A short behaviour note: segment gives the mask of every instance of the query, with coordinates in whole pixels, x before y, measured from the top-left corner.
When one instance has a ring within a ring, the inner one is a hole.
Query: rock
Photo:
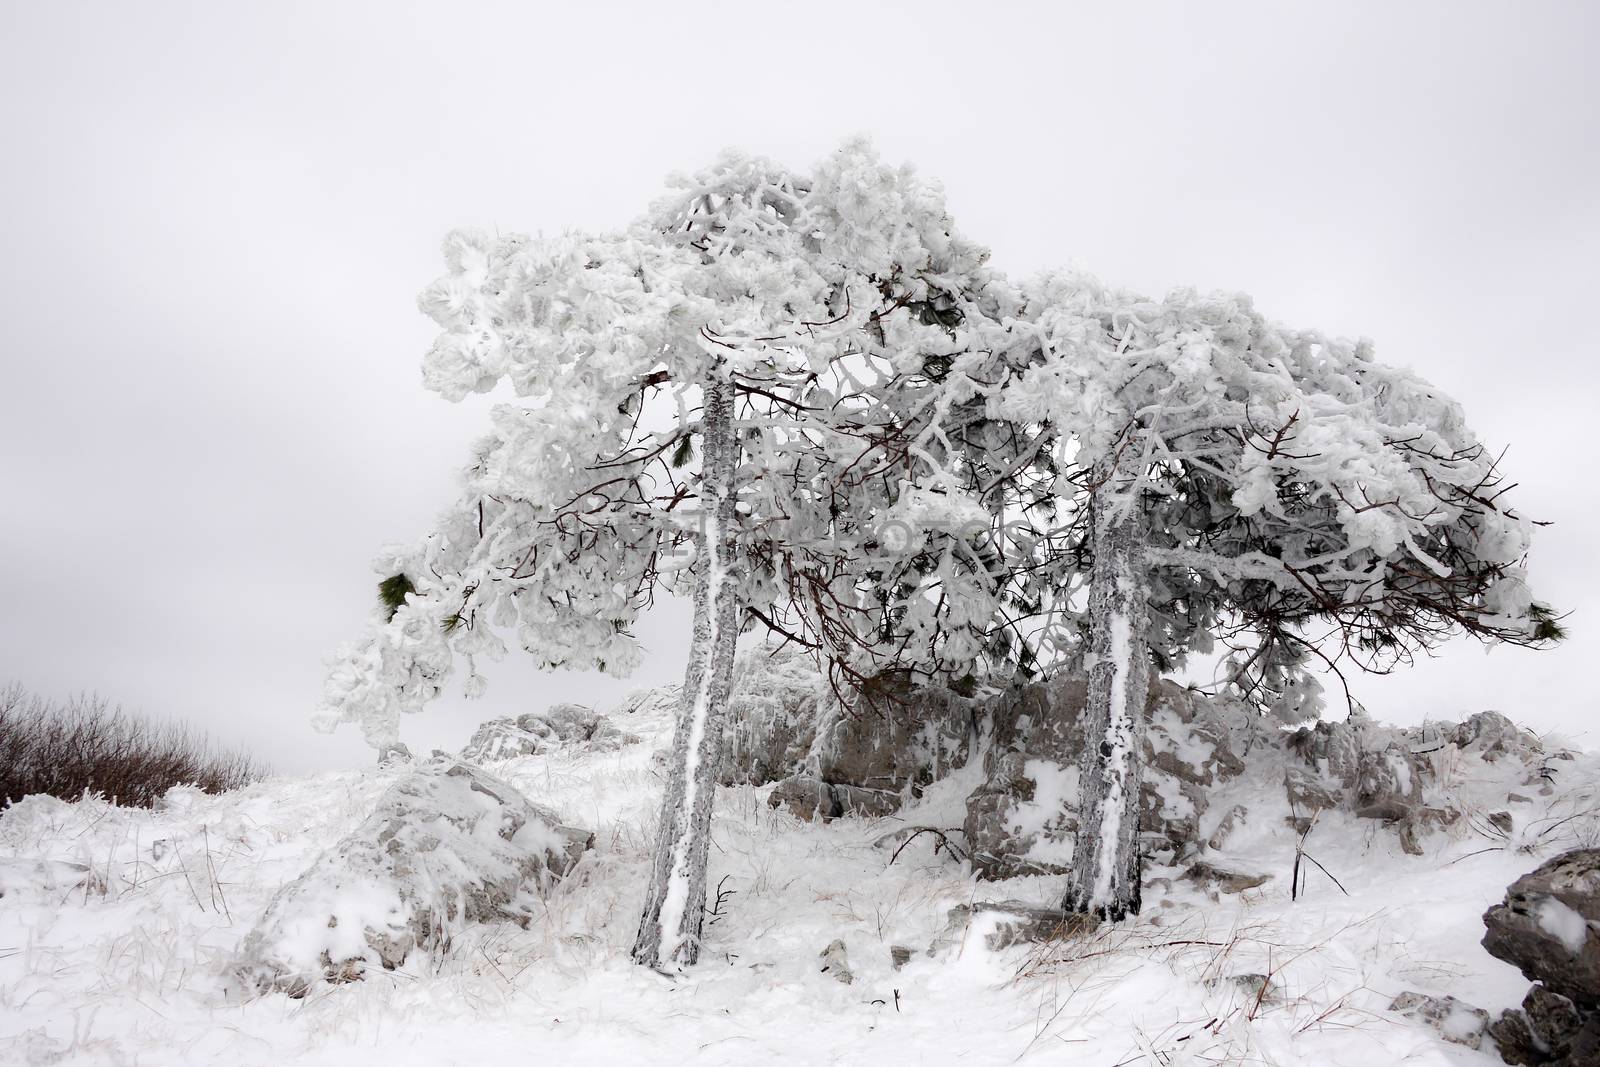
[[[1428,830],[1447,827],[1459,821],[1461,813],[1455,809],[1436,807],[1424,807],[1413,812],[1400,822],[1398,831],[1402,850],[1411,855],[1422,856],[1425,851],[1422,844],[1422,837]]]
[[[592,708],[572,703],[559,703],[549,707],[541,716],[519,716],[518,724],[525,729],[534,729],[533,723],[541,720],[549,726],[560,740],[568,742],[588,740],[602,717]]]
[[[1176,863],[1185,855],[1198,849],[1200,838],[1199,824],[1201,814],[1206,810],[1207,796],[1203,786],[1155,768],[1145,768],[1140,783],[1140,821],[1146,849],[1151,853],[1164,853],[1167,862]]]
[[[1289,747],[1304,760],[1319,778],[1336,783],[1332,790],[1336,794],[1353,789],[1359,784],[1361,748],[1359,729],[1350,722],[1320,721],[1310,727],[1299,730],[1289,738]],[[1332,807],[1338,805],[1328,804],[1321,807]]]
[[[1501,1058],[1505,1063],[1530,1067],[1537,1067],[1550,1063],[1553,1057],[1549,1048],[1533,1035],[1529,1019],[1522,1010],[1512,1009],[1501,1013],[1488,1024],[1486,1032],[1494,1041]]]
[[[1453,742],[1464,751],[1476,754],[1485,761],[1493,762],[1509,756],[1529,763],[1544,752],[1543,745],[1535,735],[1519,728],[1505,716],[1497,712],[1487,711],[1472,715],[1456,729]]]
[[[826,821],[845,816],[879,817],[897,812],[902,802],[901,796],[893,792],[825,782],[812,776],[796,775],[780,781],[769,796],[768,805],[774,808],[785,808],[804,821]]]
[[[1207,849],[1215,851],[1221,849],[1226,841],[1248,818],[1247,809],[1241,805],[1234,805],[1217,824],[1206,842]]]
[[[1337,784],[1314,771],[1291,765],[1285,770],[1285,792],[1291,808],[1292,818],[1307,820],[1318,811],[1337,808],[1343,803],[1343,796]]]
[[[380,748],[378,754],[378,763],[382,765],[407,762],[411,761],[413,757],[409,747],[402,742],[396,741]]]
[[[1226,992],[1236,992],[1244,999],[1265,1004],[1274,1004],[1282,1001],[1283,993],[1281,985],[1269,975],[1254,973],[1244,973],[1215,977],[1205,980],[1204,985],[1207,989]]]
[[[1482,943],[1492,955],[1518,966],[1526,977],[1573,1001],[1582,1012],[1600,1011],[1600,848],[1574,850],[1550,860],[1509,886],[1504,902],[1491,907],[1483,916],[1487,931]]]
[[[659,687],[633,689],[611,711],[611,716],[636,715],[659,715],[671,718],[677,710],[681,701],[681,685],[671,684]]]
[[[553,741],[553,735],[534,732],[521,725],[517,719],[499,718],[482,722],[461,752],[462,759],[475,764],[536,754],[547,748]],[[531,715],[523,718],[533,721]]]
[[[1514,819],[1510,811],[1496,811],[1489,813],[1486,817],[1486,822],[1494,829],[1504,835],[1509,835],[1514,827]]]
[[[816,778],[804,776],[795,776],[780,781],[768,797],[768,805],[774,809],[783,808],[804,821],[826,821],[838,816],[842,812],[830,785]]]
[[[796,645],[777,650],[759,644],[740,653],[735,665],[719,781],[723,785],[746,784],[762,785],[802,772],[816,741],[819,726],[837,704],[833,690],[807,654]]]
[[[899,793],[888,790],[873,789],[847,784],[833,784],[831,788],[839,816],[880,817],[894,813],[902,806],[902,798]]]
[[[914,689],[891,679],[862,695],[849,709],[832,702],[820,724],[808,760],[818,775],[827,781],[898,793],[909,788],[915,796],[929,783],[966,764],[977,738],[976,702],[940,688]]]
[[[846,947],[843,940],[836,939],[825,948],[819,955],[823,962],[821,970],[843,984],[851,984],[854,977],[849,967]]]
[[[1208,786],[1241,773],[1244,768],[1243,761],[1231,751],[1225,724],[1198,711],[1190,694],[1179,696],[1167,688],[1158,695],[1165,701],[1151,713],[1145,742],[1149,765],[1196,785]],[[1190,717],[1186,721],[1172,705],[1179,701],[1190,708]]]
[[[1516,792],[1511,792],[1507,794],[1507,802],[1514,803],[1528,804],[1533,803],[1532,798]]]
[[[892,969],[898,971],[908,964],[913,954],[913,950],[909,947],[895,945],[890,947],[890,953]]]
[[[1535,983],[1524,997],[1522,1009],[1528,1019],[1533,1035],[1548,1048],[1561,1048],[1582,1029],[1583,1019],[1575,1004],[1568,998],[1550,990],[1540,983]]]
[[[1241,872],[1227,869],[1203,860],[1192,864],[1181,877],[1202,887],[1215,892],[1238,893],[1261,886],[1271,879],[1272,875]]]
[[[1381,751],[1361,753],[1360,770],[1355,812],[1360,817],[1393,821],[1406,817],[1422,805],[1423,760],[1392,743]]]
[[[1008,690],[979,708],[982,733],[987,735],[983,784],[968,797],[964,828],[979,877],[994,879],[1034,873],[1062,873],[1070,861],[1077,824],[1077,778],[1083,744],[1082,719],[1087,699],[1087,682],[1082,676],[1060,675],[1048,680]],[[1229,728],[1210,705],[1172,683],[1154,677],[1147,706],[1153,726],[1146,736],[1147,767],[1141,785],[1141,822],[1147,844],[1175,859],[1200,849],[1199,824],[1208,800],[1205,785],[1229,778],[1244,766],[1227,742]]]
[[[1007,878],[1027,874],[1066,874],[1078,825],[1075,812],[1078,768],[1055,761],[1029,758],[1021,751],[1011,751],[992,761],[993,769],[986,782],[968,797],[963,827],[974,868],[984,878]]]
[[[1490,1019],[1488,1013],[1449,996],[1435,997],[1413,992],[1405,992],[1394,998],[1387,1010],[1426,1024],[1438,1032],[1444,1040],[1476,1050],[1480,1047]]]
[[[510,785],[469,764],[448,759],[425,762],[382,794],[375,811],[272,898],[253,930],[244,938],[230,973],[248,991],[276,989],[301,997],[319,980],[335,982],[359,979],[371,965],[397,968],[415,948],[435,948],[472,923],[510,920],[526,924],[533,911],[522,895],[568,873],[594,841],[590,832],[562,825],[558,815],[527,800]]]
[[[928,951],[932,955],[964,943],[971,929],[979,930],[986,948],[996,952],[1021,943],[1044,943],[1080,936],[1099,927],[1099,920],[1093,916],[1069,912],[1056,908],[1034,906],[1015,900],[956,906],[948,912],[945,926]]]
[[[582,745],[593,750],[610,751],[641,740],[637,735],[621,731],[605,716],[586,706],[569,703],[557,703],[541,713],[528,713],[516,717],[492,719],[482,723],[462,751],[461,759],[476,763],[533,755],[558,745]]]

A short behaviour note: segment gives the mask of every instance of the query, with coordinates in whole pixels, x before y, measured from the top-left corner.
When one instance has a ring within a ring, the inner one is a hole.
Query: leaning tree
[[[1023,356],[997,404],[1003,416],[1033,430],[1047,464],[1015,480],[1012,509],[1031,539],[1035,566],[1014,568],[1012,597],[1031,604],[1038,617],[1032,640],[1046,661],[1074,655],[1089,671],[1089,700],[1080,777],[1080,831],[1065,906],[1115,919],[1138,909],[1140,745],[1149,674],[1225,644],[1225,686],[1258,706],[1292,718],[1316,713],[1319,689],[1308,670],[1351,663],[1380,672],[1456,632],[1514,644],[1541,644],[1561,636],[1550,609],[1532,600],[1524,576],[1531,524],[1507,506],[1496,459],[1466,426],[1460,407],[1414,374],[1375,362],[1370,346],[1277,326],[1257,313],[1248,298],[1178,291],[1159,303],[1109,289],[1084,276],[1057,273],[1028,287],[1026,311],[1012,324]],[[1075,612],[1086,582],[1088,616]]]
[[[956,234],[936,188],[851,144],[806,176],[735,155],[679,184],[642,219],[619,233],[541,241],[460,232],[446,242],[448,273],[421,298],[443,331],[424,362],[425,383],[451,400],[507,382],[528,404],[499,406],[467,472],[463,495],[430,536],[380,558],[385,606],[365,640],[341,650],[330,673],[321,722],[357,721],[378,746],[396,739],[400,713],[417,710],[438,693],[458,658],[466,663],[468,694],[484,689],[475,661],[504,656],[506,629],[544,666],[627,672],[640,656],[630,626],[659,588],[693,591],[695,623],[649,888],[633,956],[657,968],[694,962],[702,928],[709,821],[736,639],[747,625],[763,626],[813,652],[844,684],[862,685],[889,668],[950,680],[1005,660],[990,640],[1004,574],[995,567],[993,517],[969,493],[980,470],[968,437],[984,421],[985,393],[1003,384],[1004,316],[1017,311],[1017,294],[984,267],[985,253]]]

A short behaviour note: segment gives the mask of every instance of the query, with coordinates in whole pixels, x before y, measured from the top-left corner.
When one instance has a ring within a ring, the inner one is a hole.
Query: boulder
[[[1535,983],[1523,999],[1521,1008],[1506,1011],[1489,1024],[1488,1030],[1505,1062],[1533,1067],[1551,1064],[1569,1064],[1575,1067],[1595,1060],[1573,1058],[1575,1046],[1581,1048],[1587,1021],[1570,1000]]]
[[[1310,727],[1301,729],[1291,736],[1289,743],[1292,750],[1319,776],[1337,784],[1336,791],[1354,790],[1358,782],[1360,770],[1361,743],[1359,725],[1346,721],[1319,721]]]
[[[1248,811],[1243,805],[1234,805],[1216,825],[1206,842],[1207,849],[1213,851],[1221,849],[1229,837],[1244,823],[1248,820]]]
[[[1097,918],[1056,908],[1031,905],[1017,900],[956,906],[948,912],[945,926],[929,948],[930,956],[963,944],[971,931],[977,931],[987,949],[997,951],[1022,943],[1044,943],[1080,936],[1100,926]]]
[[[898,684],[885,683],[859,697],[849,709],[832,702],[818,730],[807,761],[824,780],[897,793],[908,788],[915,796],[929,783],[966,764],[978,735],[977,703],[947,690],[934,687],[914,689]]]
[[[1425,1024],[1437,1031],[1444,1040],[1476,1050],[1480,1048],[1490,1020],[1488,1013],[1449,996],[1436,997],[1414,992],[1402,992],[1389,1005],[1389,1011]]]
[[[1261,886],[1271,879],[1272,875],[1236,871],[1205,861],[1197,861],[1188,868],[1181,877],[1213,893],[1238,893]]]
[[[719,777],[720,784],[765,784],[805,771],[820,725],[837,703],[830,684],[799,646],[775,650],[760,645],[741,652],[736,662]]]
[[[477,763],[514,758],[536,754],[548,748],[555,740],[552,732],[536,732],[525,727],[515,718],[496,718],[481,723],[461,752],[461,759]],[[538,721],[530,716],[524,716],[531,721]]]
[[[1547,989],[1571,1000],[1583,1013],[1600,1011],[1600,848],[1573,850],[1550,860],[1510,885],[1503,902],[1490,908],[1483,917],[1487,930],[1482,942],[1487,952],[1518,967],[1528,979],[1542,982]]]
[[[795,775],[780,781],[769,796],[768,805],[774,808],[785,808],[804,821],[826,821],[843,816],[880,817],[897,811],[902,802],[900,794],[843,784],[831,784],[809,775]]]
[[[1081,720],[1087,704],[1087,681],[1083,676],[1061,675],[1046,681],[1010,689],[982,707],[978,721],[986,740],[983,783],[968,798],[964,829],[972,851],[972,864],[982,878],[1002,878],[1031,873],[1061,873],[1070,860],[1077,823],[1077,779],[1084,738]],[[1146,767],[1141,782],[1140,806],[1144,845],[1175,860],[1200,850],[1199,824],[1208,802],[1208,787],[1240,772],[1244,765],[1229,743],[1232,728],[1212,703],[1153,675],[1147,707],[1151,725],[1145,736]]]
[[[1508,757],[1516,758],[1526,763],[1534,762],[1545,751],[1542,742],[1531,732],[1520,729],[1505,716],[1492,710],[1472,715],[1455,729],[1453,742],[1464,751],[1474,753],[1485,761],[1492,762]]]
[[[378,763],[382,765],[394,763],[404,763],[412,760],[413,756],[408,746],[399,741],[394,741],[379,748],[378,757]]]
[[[1355,812],[1359,817],[1395,821],[1410,815],[1423,804],[1424,761],[1398,744],[1392,743],[1379,751],[1361,753]]]
[[[580,745],[598,751],[611,751],[641,740],[637,735],[620,730],[605,716],[586,706],[569,703],[557,703],[541,713],[528,713],[516,717],[491,719],[481,724],[461,752],[461,759],[476,763],[534,755],[560,745]]]
[[[1402,850],[1408,854],[1419,856],[1424,854],[1423,839],[1427,832],[1453,825],[1461,819],[1461,812],[1453,808],[1426,806],[1412,812],[1400,822],[1398,832]]]
[[[793,776],[779,782],[768,797],[768,805],[774,809],[783,808],[804,821],[824,821],[837,817],[841,812],[830,785],[816,778],[807,776]]]
[[[374,811],[345,838],[323,853],[302,876],[280,888],[240,947],[230,973],[246,991],[279,990],[302,997],[318,982],[358,980],[373,965],[393,970],[416,949],[433,949],[472,923],[508,920],[526,924],[533,913],[524,893],[539,890],[570,871],[594,840],[590,832],[563,825],[556,813],[535,804],[506,783],[473,766],[447,759],[425,762],[382,794]]]
[[[825,948],[819,955],[822,962],[821,970],[843,984],[852,984],[854,977],[850,968],[845,944],[842,939],[836,939]]]

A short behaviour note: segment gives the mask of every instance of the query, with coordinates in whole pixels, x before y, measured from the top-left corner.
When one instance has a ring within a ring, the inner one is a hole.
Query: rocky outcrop
[[[1519,1008],[1502,1013],[1488,1028],[1507,1063],[1564,1067],[1589,1067],[1600,1062],[1600,849],[1579,849],[1554,858],[1510,885],[1504,901],[1486,912],[1484,946],[1491,954],[1512,963],[1535,982]]]
[[[460,758],[475,763],[534,755],[560,745],[577,744],[598,751],[611,751],[641,740],[638,736],[622,731],[607,717],[586,706],[559,702],[543,712],[488,720],[480,725],[462,751]]]
[[[748,784],[761,785],[806,771],[820,724],[831,713],[836,701],[832,689],[805,653],[796,647],[776,651],[761,645],[741,653],[736,663],[719,782],[724,785]]]
[[[1454,729],[1451,741],[1460,748],[1476,755],[1491,763],[1509,756],[1525,762],[1532,762],[1544,753],[1544,746],[1537,736],[1518,727],[1502,714],[1491,710],[1474,714]]]
[[[1064,676],[1007,692],[984,711],[980,719],[990,732],[983,784],[968,798],[965,828],[974,866],[983,877],[1002,878],[1028,873],[1063,873],[1070,859],[1076,827],[1078,761],[1085,741],[1081,726],[1088,686],[1082,677]],[[1207,807],[1210,787],[1243,771],[1243,762],[1232,747],[1233,727],[1222,708],[1167,681],[1151,680],[1140,808],[1145,847],[1172,860],[1197,852],[1203,843],[1199,825]]]
[[[1517,966],[1525,976],[1570,999],[1583,1011],[1600,1010],[1600,848],[1575,850],[1552,859],[1510,885],[1504,901],[1491,908],[1483,915],[1487,931],[1482,944],[1493,955]]]
[[[530,914],[524,894],[568,873],[594,841],[592,833],[563,825],[556,813],[535,804],[506,783],[473,766],[446,759],[424,763],[385,792],[373,812],[352,833],[321,855],[304,874],[278,891],[240,947],[231,974],[246,991],[280,990],[300,997],[319,981],[339,982],[360,979],[369,967],[396,968],[416,949],[437,947],[470,923],[509,920],[526,924]]]
[[[1423,777],[1428,771],[1422,760],[1397,744],[1390,744],[1380,751],[1365,751],[1360,754],[1355,813],[1360,817],[1396,821],[1403,819],[1423,805]]]

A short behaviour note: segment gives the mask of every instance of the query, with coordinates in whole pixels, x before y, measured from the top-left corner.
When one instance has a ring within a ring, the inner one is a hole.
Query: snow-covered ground
[[[560,751],[494,764],[493,771],[598,836],[593,854],[546,898],[531,926],[474,927],[437,955],[414,954],[403,968],[294,999],[276,993],[240,1003],[224,992],[224,965],[276,890],[367,815],[398,769],[273,779],[218,798],[178,789],[158,812],[30,797],[0,819],[0,1063],[426,1065],[453,1063],[1156,1064],[1491,1064],[1499,1057],[1443,1043],[1435,1033],[1383,1011],[1400,990],[1444,993],[1495,1012],[1519,1002],[1528,982],[1481,949],[1482,914],[1516,877],[1594,828],[1587,818],[1563,824],[1530,852],[1517,848],[1572,810],[1594,804],[1600,758],[1562,761],[1552,793],[1509,805],[1516,822],[1507,848],[1482,818],[1520,785],[1521,768],[1478,763],[1440,770],[1467,819],[1424,840],[1425,856],[1404,855],[1394,832],[1370,820],[1324,813],[1304,847],[1348,892],[1312,866],[1300,901],[1289,899],[1296,835],[1285,822],[1281,769],[1254,761],[1246,774],[1218,787],[1211,819],[1242,803],[1251,814],[1211,861],[1272,878],[1258,888],[1210,900],[1203,889],[1160,868],[1149,870],[1142,917],[1076,941],[990,953],[976,936],[934,958],[925,954],[952,906],[990,898],[1054,904],[1062,886],[1046,877],[980,883],[923,834],[897,857],[873,842],[904,824],[959,827],[970,775],[956,774],[896,818],[810,825],[766,806],[767,786],[719,790],[710,879],[727,892],[699,966],[675,982],[627,960],[644,891],[660,778],[650,756],[671,730],[659,709],[618,722],[647,739],[616,752]],[[842,938],[856,980],[846,985],[821,970],[820,951]],[[1268,996],[1228,978],[1254,972],[1274,976]],[[893,945],[915,950],[902,970],[891,963]]]

